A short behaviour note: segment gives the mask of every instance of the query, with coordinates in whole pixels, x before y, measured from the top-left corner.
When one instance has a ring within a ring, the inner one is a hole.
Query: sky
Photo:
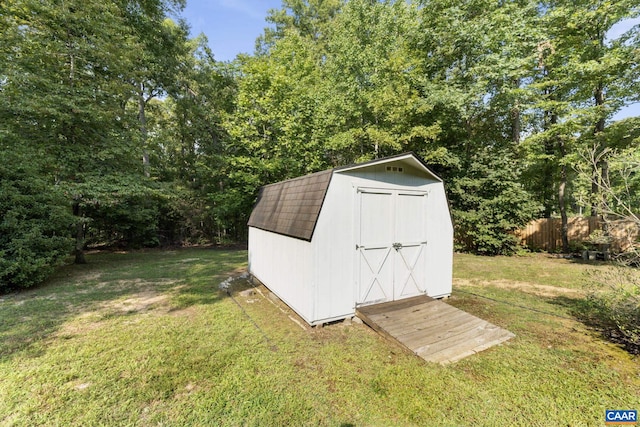
[[[281,0],[187,0],[187,5],[182,15],[191,26],[191,35],[196,36],[202,32],[206,35],[216,60],[223,61],[233,60],[237,54],[242,53],[253,54],[256,38],[262,34],[263,29],[269,25],[265,20],[268,9],[279,9],[281,5]]]
[[[191,25],[191,35],[195,37],[202,32],[206,35],[216,60],[223,61],[233,60],[240,53],[253,54],[256,38],[262,34],[263,29],[269,25],[265,20],[269,9],[277,9],[281,7],[281,0],[187,0],[187,5],[181,16]],[[623,22],[613,27],[607,36],[615,39],[633,25],[640,24],[640,17]],[[617,120],[632,116],[640,116],[640,103],[636,103],[619,111],[612,119]]]

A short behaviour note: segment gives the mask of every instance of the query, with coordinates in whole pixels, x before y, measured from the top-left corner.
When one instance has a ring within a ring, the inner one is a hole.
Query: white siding
[[[426,222],[426,233],[427,237],[425,269],[428,280],[426,285],[427,296],[440,297],[451,294],[453,242],[453,229],[443,184],[411,161],[394,161],[385,163],[334,172],[316,226],[311,243],[254,228],[249,228],[249,271],[268,287],[310,324],[322,323],[354,315],[357,296],[357,276],[356,271],[359,253],[356,249],[358,216],[358,188],[383,188],[395,191],[406,190],[428,193],[425,212],[421,216]],[[386,166],[403,167],[403,172],[387,172]]]
[[[451,220],[448,204],[443,184],[439,182],[431,185],[428,199],[427,252],[427,266],[429,273],[429,282],[427,286],[427,295],[433,297],[441,297],[450,295],[452,290],[453,246],[453,226]]]
[[[404,173],[386,173],[386,164],[368,168],[334,173],[320,215],[312,241],[316,283],[314,303],[314,318],[318,323],[354,315],[357,295],[357,283],[356,272],[358,253],[355,248],[357,238],[355,228],[357,224],[357,187],[370,188],[385,188],[395,190],[410,189],[414,191],[425,191],[429,193],[425,216],[427,223],[427,258],[425,267],[428,272],[427,295],[437,297],[445,296],[451,294],[451,286],[453,243],[453,231],[443,184],[434,180],[427,179],[421,171],[404,165]]]
[[[312,304],[314,281],[312,265],[312,243],[251,227],[249,227],[249,272],[264,284],[290,307],[309,323],[313,322]]]
[[[352,195],[354,191],[346,177],[334,173],[321,210],[312,241],[315,261],[314,270],[317,281],[314,298],[315,308],[315,319],[328,321],[355,315],[355,291],[353,280],[354,239]]]

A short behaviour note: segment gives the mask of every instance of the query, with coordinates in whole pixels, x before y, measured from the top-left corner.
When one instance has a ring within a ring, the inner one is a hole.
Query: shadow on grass
[[[606,340],[619,345],[631,354],[637,355],[640,354],[640,346],[628,340],[620,331],[616,323],[611,318],[612,314],[603,307],[592,301],[587,298],[572,298],[564,296],[559,296],[549,300],[552,304],[556,304],[566,308],[568,312],[580,322],[603,336]]]
[[[546,298],[550,304],[557,305],[563,307],[572,317],[590,327],[596,327],[596,324],[592,318],[588,301],[584,298],[569,297],[562,295],[560,296]]]
[[[537,293],[519,289],[519,297],[511,294],[507,297],[499,292],[505,292],[497,287],[493,289],[499,293],[491,293],[487,297],[485,288],[485,295],[479,295],[463,290],[457,289],[458,292],[466,293],[472,296],[461,303],[455,305],[476,315],[491,321],[492,311],[485,308],[493,304],[501,304],[506,307],[526,309],[532,313],[539,313],[545,315],[575,320],[601,335],[604,339],[620,346],[633,355],[640,354],[640,346],[637,342],[637,337],[638,311],[626,306],[610,306],[597,299],[575,295],[568,295],[544,296]],[[548,310],[549,306],[561,307],[561,310]],[[636,333],[630,330],[635,327]],[[625,331],[625,325],[629,325]]]
[[[0,362],[17,357],[37,357],[45,353],[52,337],[69,321],[81,317],[93,322],[99,322],[116,317],[133,315],[141,311],[152,310],[160,300],[169,306],[169,312],[195,305],[215,304],[223,297],[218,288],[220,282],[241,268],[246,260],[246,252],[238,250],[187,249],[168,251],[155,250],[126,253],[105,253],[89,254],[87,265],[71,265],[61,268],[50,280],[35,288],[0,296]]]

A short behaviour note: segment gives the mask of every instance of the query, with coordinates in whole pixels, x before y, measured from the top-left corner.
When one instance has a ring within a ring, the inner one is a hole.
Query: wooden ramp
[[[438,300],[425,296],[419,296],[392,302],[365,306],[357,308],[356,313],[364,322],[387,338],[407,348],[425,360],[444,364],[456,361],[503,342],[516,335],[508,331]]]

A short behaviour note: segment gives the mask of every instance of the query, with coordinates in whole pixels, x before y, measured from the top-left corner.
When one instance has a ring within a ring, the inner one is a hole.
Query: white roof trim
[[[394,156],[378,159],[363,163],[335,168],[333,172],[342,172],[360,169],[372,166],[374,166],[397,161],[409,161],[412,165],[428,174],[436,180],[440,182],[444,181],[439,177],[426,166],[423,161],[418,158],[414,153],[410,152]]]

